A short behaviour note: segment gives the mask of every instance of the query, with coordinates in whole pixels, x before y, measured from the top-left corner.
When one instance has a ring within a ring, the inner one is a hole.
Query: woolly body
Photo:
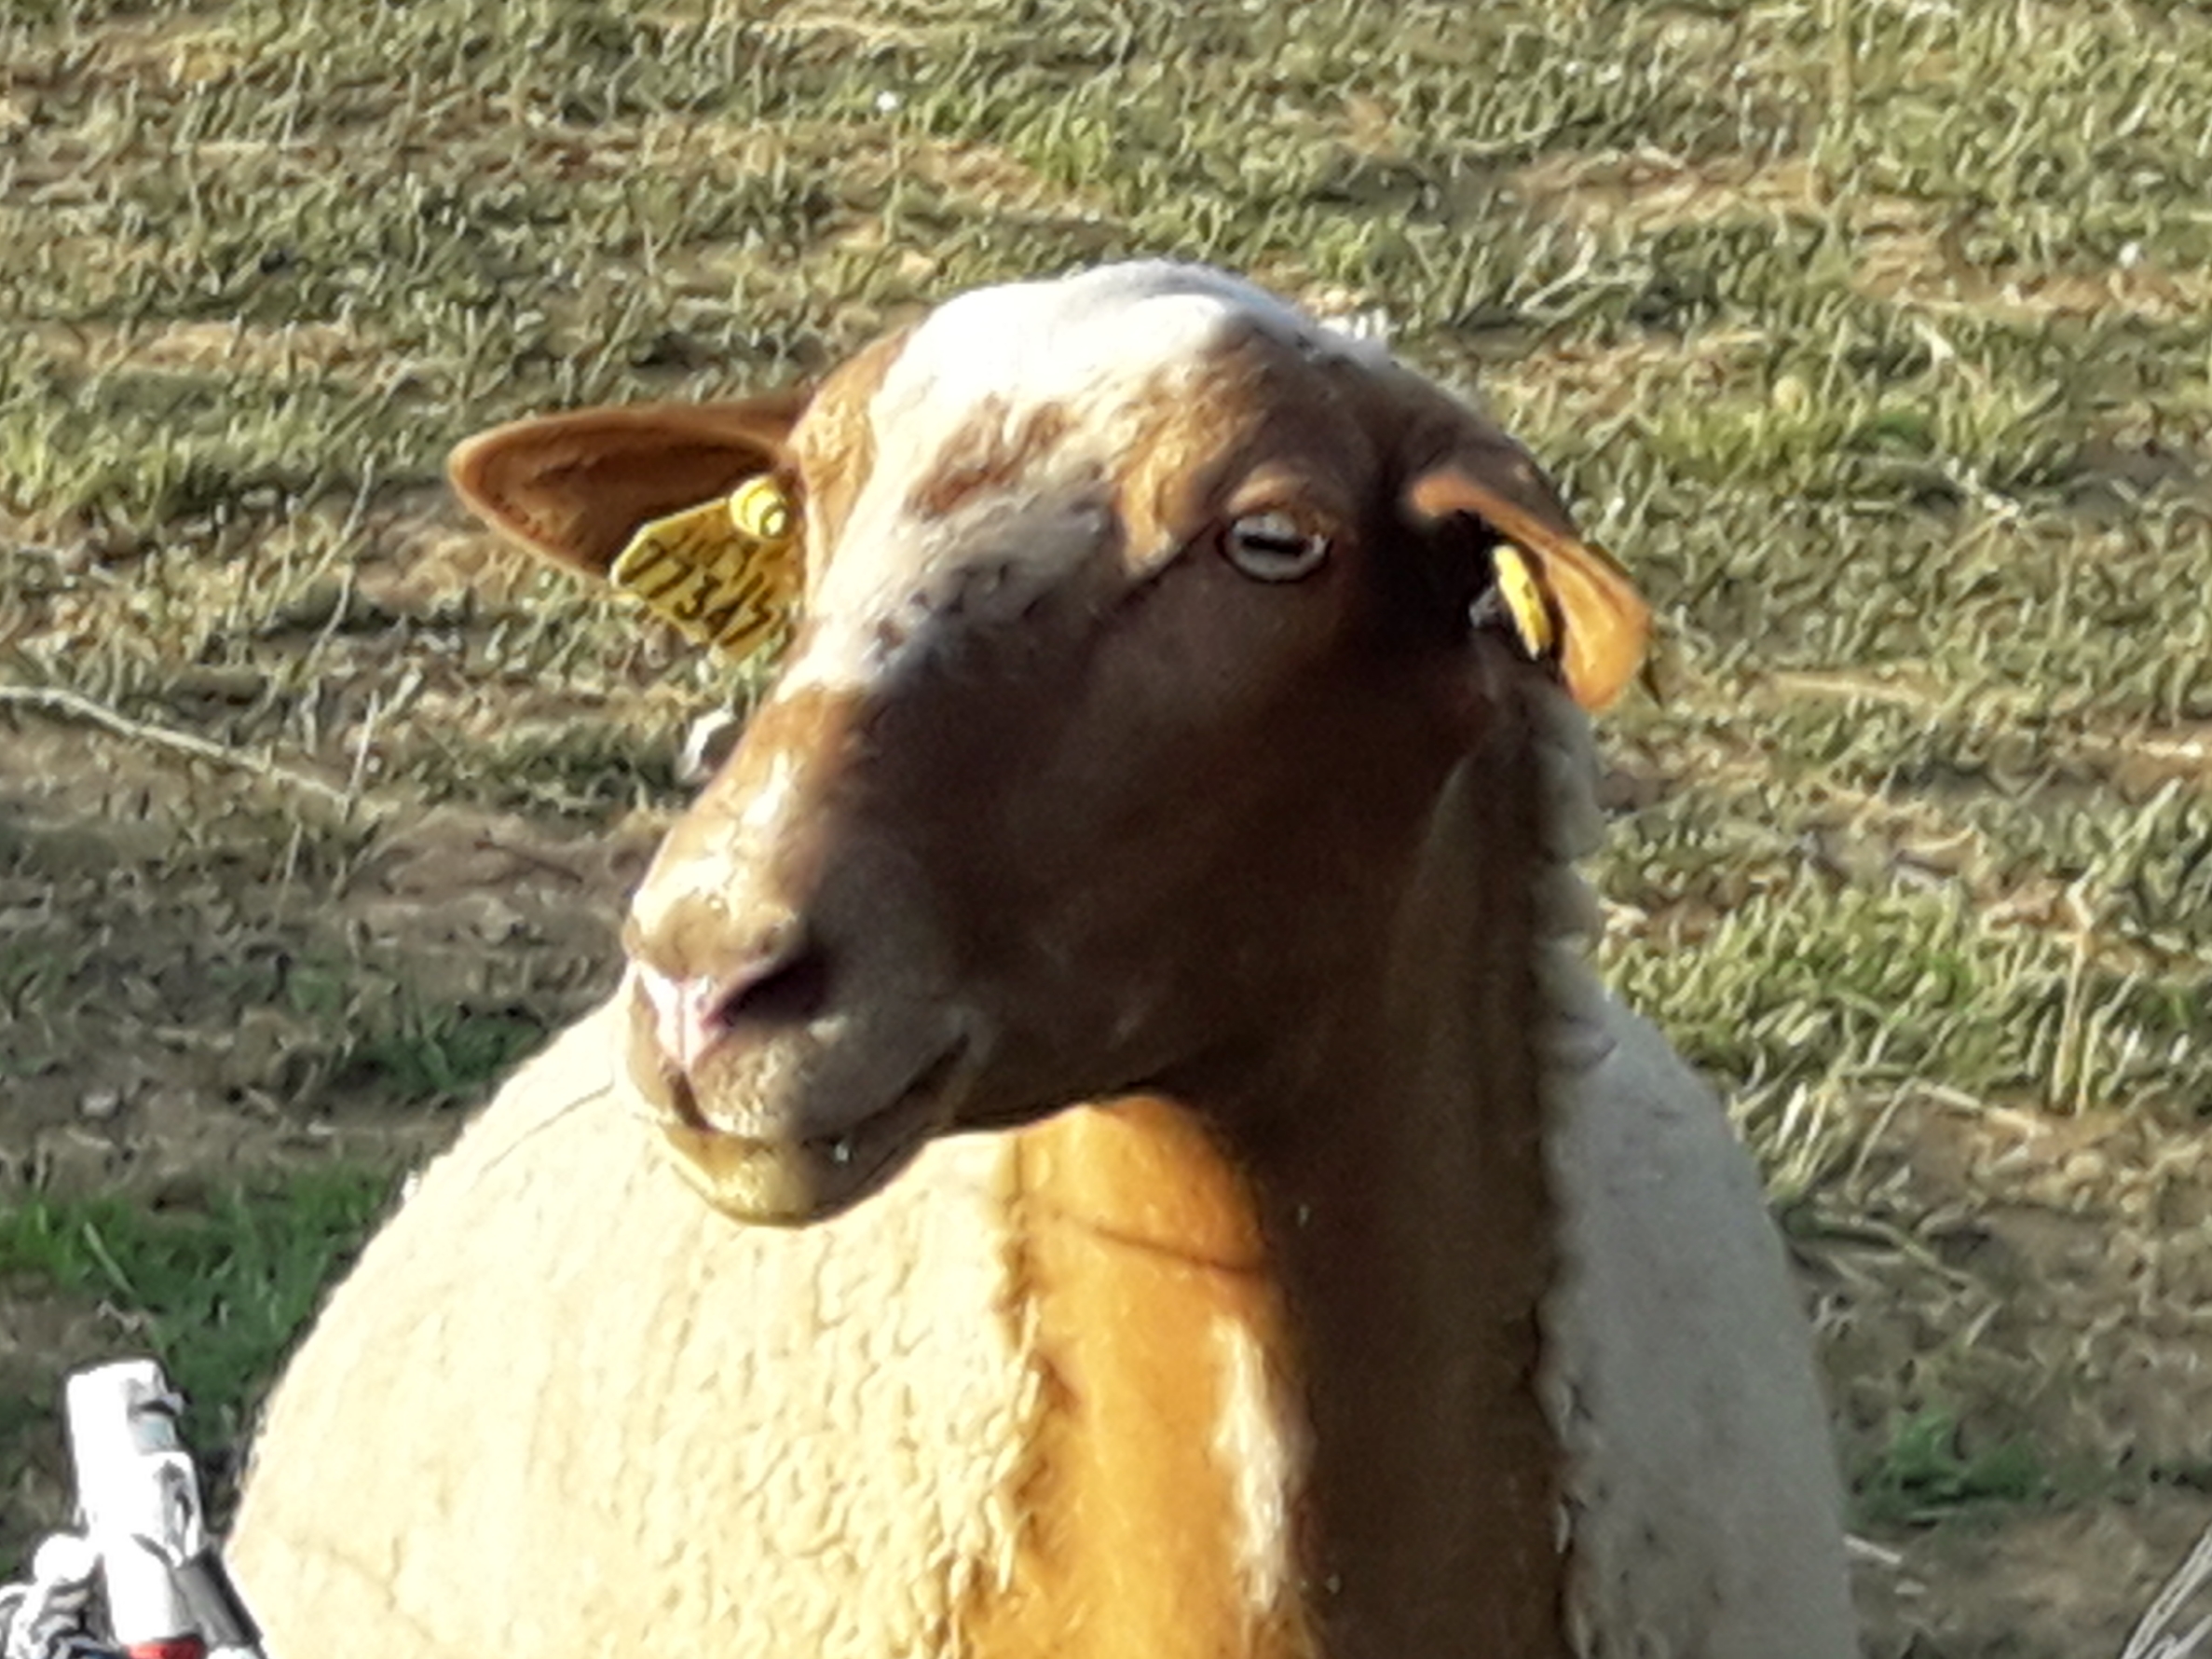
[[[739,1227],[696,1201],[624,1105],[605,1011],[572,1029],[512,1083],[374,1242],[287,1376],[260,1443],[231,1558],[280,1654],[315,1652],[332,1632],[380,1630],[430,1657],[512,1648],[549,1656],[644,1649],[771,1659],[947,1659],[964,1651],[953,1615],[999,1571],[1017,1525],[1010,1488],[1042,1383],[1025,1359],[1010,1136],[961,1136],[934,1145],[888,1189],[850,1213],[800,1231]],[[1640,1018],[1603,1002],[1603,1041],[1561,1109],[1552,1154],[1565,1235],[1545,1396],[1566,1446],[1570,1617],[1586,1659],[1843,1659],[1852,1652],[1826,1432],[1782,1260],[1751,1169],[1711,1095]]]

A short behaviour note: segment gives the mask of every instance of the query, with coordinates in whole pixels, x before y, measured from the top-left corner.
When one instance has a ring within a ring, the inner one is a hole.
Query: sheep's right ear
[[[1498,540],[1496,576],[1509,612],[1529,654],[1552,661],[1575,700],[1592,711],[1607,706],[1630,682],[1643,659],[1650,629],[1650,611],[1619,565],[1604,549],[1583,540],[1550,483],[1521,446],[1484,423],[1469,420],[1453,451],[1409,484],[1406,501],[1418,520],[1430,523],[1461,513],[1485,522]]]
[[[809,396],[796,391],[735,402],[609,406],[519,420],[471,438],[455,449],[447,465],[452,485],[466,505],[489,524],[543,557],[603,580],[640,528],[649,522],[728,495],[742,481],[775,469],[784,461],[790,432]]]

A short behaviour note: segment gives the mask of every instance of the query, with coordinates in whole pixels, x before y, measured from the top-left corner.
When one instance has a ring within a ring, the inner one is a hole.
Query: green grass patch
[[[1931,1407],[1901,1419],[1888,1446],[1859,1471],[1852,1486],[1857,1524],[1877,1527],[1931,1524],[1996,1503],[2016,1503],[2049,1494],[2054,1485],[2033,1446],[2016,1438],[1986,1446],[1971,1446],[1955,1413]]]
[[[546,1026],[526,1008],[482,1009],[447,1007],[412,1007],[403,1004],[386,1029],[372,1033],[349,1047],[346,1070],[375,1087],[408,1102],[430,1104],[472,1102],[546,1039]]]
[[[190,1400],[194,1434],[204,1449],[233,1445],[242,1433],[280,1357],[317,1304],[327,1282],[351,1257],[391,1198],[397,1179],[389,1172],[333,1166],[219,1189],[198,1201],[153,1206],[119,1197],[33,1198],[0,1206],[0,1280],[22,1291],[55,1293],[109,1309],[120,1327],[121,1346],[151,1352]]]

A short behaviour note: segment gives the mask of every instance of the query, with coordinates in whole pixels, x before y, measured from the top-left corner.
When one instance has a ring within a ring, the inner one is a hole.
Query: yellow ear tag
[[[695,639],[736,656],[785,643],[795,616],[801,584],[797,512],[787,494],[771,477],[762,475],[744,482],[730,497],[647,523],[638,529],[608,572],[613,584]]]
[[[1558,643],[1550,608],[1526,555],[1519,548],[1501,542],[1493,549],[1496,590],[1527,655],[1539,661],[1553,654]]]

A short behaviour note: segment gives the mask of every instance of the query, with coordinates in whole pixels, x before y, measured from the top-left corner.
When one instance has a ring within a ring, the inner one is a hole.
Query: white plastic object
[[[37,1547],[32,1558],[32,1578],[34,1583],[72,1584],[89,1584],[101,1567],[98,1553],[88,1538],[73,1533],[55,1533],[46,1538]]]
[[[141,1359],[112,1363],[75,1374],[66,1383],[66,1416],[85,1533],[102,1562],[111,1634],[117,1646],[130,1648],[197,1634],[197,1622],[173,1570],[204,1551],[207,1542],[196,1471],[176,1430],[182,1402],[155,1361]]]

